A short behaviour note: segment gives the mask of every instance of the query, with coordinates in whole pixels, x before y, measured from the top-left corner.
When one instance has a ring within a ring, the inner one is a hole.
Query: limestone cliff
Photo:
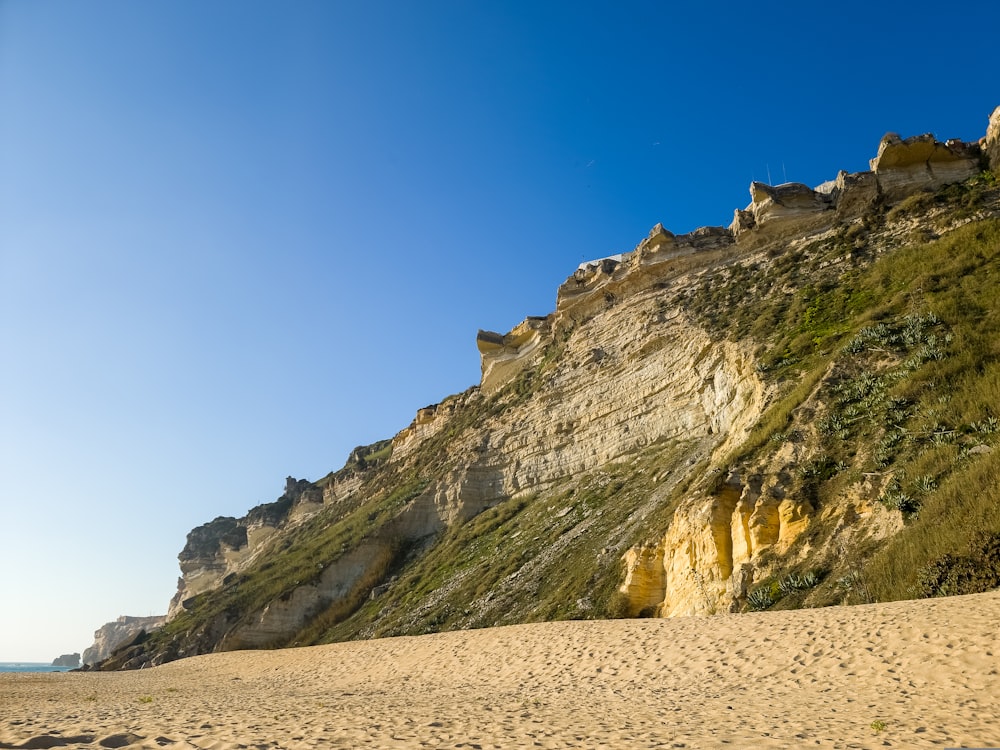
[[[992,224],[1000,215],[1000,191],[983,167],[996,150],[999,115],[994,112],[986,139],[974,144],[890,135],[881,140],[869,172],[840,174],[822,186],[751,184],[751,203],[726,227],[706,227],[678,236],[657,224],[633,251],[583,264],[559,287],[552,314],[527,318],[507,334],[480,330],[481,384],[417,411],[413,422],[391,439],[354,451],[344,468],[315,482],[288,478],[283,496],[237,519],[221,517],[192,531],[180,556],[182,575],[166,627],[117,654],[107,665],[134,667],[218,649],[278,646],[565,617],[704,614],[793,603],[863,599],[858,571],[884,541],[909,534],[915,481],[924,497],[945,486],[952,470],[942,463],[947,440],[962,457],[993,455],[973,441],[971,422],[948,428],[927,383],[938,383],[967,313],[927,296],[952,289],[944,268],[900,280],[893,273],[919,273],[912,243],[967,233],[977,250],[954,277],[989,279],[972,271],[991,260]],[[972,394],[955,401],[984,420],[991,412]],[[974,378],[972,363],[946,376]],[[929,310],[933,302],[951,316],[948,321]]]
[[[114,621],[105,624],[94,633],[94,643],[83,652],[82,661],[83,665],[94,665],[106,659],[120,646],[131,641],[142,632],[151,632],[164,624],[166,618],[162,616],[136,617],[129,616],[120,616]]]

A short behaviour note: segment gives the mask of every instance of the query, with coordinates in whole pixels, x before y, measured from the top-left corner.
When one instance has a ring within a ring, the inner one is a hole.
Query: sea
[[[21,662],[0,662],[0,672],[64,672],[70,669],[69,667],[62,667],[54,666],[49,663]]]

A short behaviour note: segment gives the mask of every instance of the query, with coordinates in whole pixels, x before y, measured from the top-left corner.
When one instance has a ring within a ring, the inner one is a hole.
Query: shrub
[[[629,598],[624,593],[619,590],[615,590],[608,599],[605,608],[606,616],[610,619],[622,619],[629,618],[631,613],[631,604]]]
[[[751,611],[762,611],[767,609],[774,605],[778,599],[773,590],[774,584],[766,584],[751,592],[747,597],[747,608]]]
[[[980,535],[971,545],[968,553],[961,555],[945,554],[922,568],[918,577],[918,592],[921,597],[930,597],[980,593],[1000,586],[1000,533]]]

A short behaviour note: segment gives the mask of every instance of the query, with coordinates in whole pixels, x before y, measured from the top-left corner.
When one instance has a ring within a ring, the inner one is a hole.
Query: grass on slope
[[[877,548],[864,543],[851,553],[850,572],[864,598],[890,599],[970,591],[1000,584],[1000,490],[992,475],[998,458],[991,451],[1000,436],[1000,221],[981,218],[981,208],[998,203],[996,183],[988,173],[943,190],[911,197],[884,216],[876,214],[782,253],[778,247],[706,271],[686,292],[684,307],[690,317],[721,337],[759,342],[758,367],[763,376],[778,386],[776,396],[745,442],[730,453],[716,477],[720,483],[731,466],[758,471],[789,440],[807,457],[795,468],[787,491],[808,497],[818,512],[867,476],[879,489],[882,503],[905,516],[904,530]],[[809,544],[820,545],[835,529],[811,528]]]
[[[810,321],[801,318],[805,297],[814,293],[808,287],[788,306],[793,334],[779,333],[771,376],[787,379],[786,394],[766,414],[734,460],[766,454],[775,438],[780,444],[798,406],[817,388],[819,442],[814,457],[797,468],[799,476],[811,487],[819,506],[835,500],[851,478],[872,477],[882,488],[880,502],[904,515],[904,528],[872,554],[859,586],[867,599],[889,600],[944,593],[964,593],[1000,585],[1000,457],[993,452],[1000,430],[1000,224],[993,220],[968,224],[935,241],[904,246],[880,258],[865,270],[844,272],[838,284],[821,293],[841,320],[840,346],[828,355],[803,339]],[[868,299],[868,307],[851,316],[852,299]]]
[[[621,576],[620,556],[641,531],[643,519],[673,499],[663,478],[668,469],[675,470],[687,458],[689,446],[675,441],[661,441],[627,463],[608,465],[569,485],[549,489],[538,494],[509,499],[465,522],[448,529],[428,547],[416,549],[383,593],[364,604],[352,618],[329,629],[321,641],[333,641],[359,637],[380,637],[545,620],[607,617]]]

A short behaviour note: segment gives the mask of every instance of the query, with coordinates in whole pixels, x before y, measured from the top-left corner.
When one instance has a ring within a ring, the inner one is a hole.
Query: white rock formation
[[[83,652],[82,663],[86,665],[93,665],[105,659],[113,653],[115,649],[133,639],[142,631],[150,632],[162,626],[166,620],[166,616],[134,617],[124,615],[111,622],[105,624],[94,633],[94,643]]]

